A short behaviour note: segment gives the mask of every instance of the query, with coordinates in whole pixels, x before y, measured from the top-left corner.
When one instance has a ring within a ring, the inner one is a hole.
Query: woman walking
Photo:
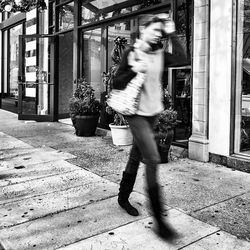
[[[144,162],[146,169],[146,176],[147,190],[153,215],[156,222],[158,235],[165,239],[170,239],[174,237],[175,233],[167,223],[163,221],[162,213],[163,209],[160,197],[160,188],[157,179],[157,166],[160,162],[160,158],[155,139],[153,129],[157,114],[163,111],[163,96],[162,79],[166,79],[166,74],[168,66],[183,65],[188,63],[183,56],[177,56],[163,51],[161,40],[164,34],[169,35],[174,32],[167,24],[166,14],[160,14],[158,15],[145,15],[140,18],[140,38],[136,40],[135,44],[124,52],[121,62],[113,80],[113,89],[124,89],[130,80],[135,77],[138,72],[145,73],[146,78],[141,91],[139,106],[136,114],[131,116],[125,116],[128,122],[134,138],[128,161],[120,183],[118,198],[118,203],[129,214],[133,216],[139,216],[138,210],[130,204],[129,199],[130,193],[132,192],[140,162]]]

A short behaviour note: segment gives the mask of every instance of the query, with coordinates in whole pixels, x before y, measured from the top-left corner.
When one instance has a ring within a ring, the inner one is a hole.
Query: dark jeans
[[[157,164],[160,163],[160,158],[153,130],[154,125],[156,120],[156,116],[148,117],[140,116],[137,115],[133,116],[127,116],[126,118],[129,124],[134,139],[129,158],[126,167],[125,172],[133,174],[137,173],[140,162],[141,160],[146,166],[146,175],[147,183],[149,188],[157,184],[156,175],[157,168]]]

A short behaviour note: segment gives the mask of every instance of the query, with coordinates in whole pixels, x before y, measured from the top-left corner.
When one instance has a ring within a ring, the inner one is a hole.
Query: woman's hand
[[[147,65],[145,61],[141,59],[135,57],[135,53],[133,52],[131,52],[128,57],[128,65],[130,65],[132,70],[136,73],[141,72],[141,73],[145,73],[147,70]]]
[[[139,61],[138,61],[135,63],[134,64],[131,69],[135,72],[138,73],[138,72],[145,73],[147,70],[147,66],[145,62],[141,60]]]

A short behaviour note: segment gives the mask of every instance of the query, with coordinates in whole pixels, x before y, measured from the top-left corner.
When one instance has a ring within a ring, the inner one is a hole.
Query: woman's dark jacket
[[[132,70],[130,65],[128,65],[128,54],[134,49],[133,46],[132,46],[125,50],[118,68],[115,75],[113,79],[112,88],[121,90],[125,88],[132,78],[133,79],[136,75],[136,73]],[[168,78],[167,76],[168,72],[168,67],[178,67],[183,66],[191,64],[190,63],[185,54],[185,53],[176,37],[171,37],[172,42],[173,42],[174,47],[178,47],[179,51],[178,55],[166,52],[164,52],[164,64],[162,78],[162,83],[166,83]]]

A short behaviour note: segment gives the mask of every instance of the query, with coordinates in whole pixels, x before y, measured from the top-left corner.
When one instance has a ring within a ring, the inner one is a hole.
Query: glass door
[[[18,119],[23,120],[50,121],[55,121],[55,104],[54,75],[54,37],[43,35],[23,35],[19,37],[20,47],[19,53],[20,57],[19,66],[19,74],[18,78],[19,82],[18,87]]]
[[[177,112],[177,124],[174,130],[174,135],[173,144],[181,147],[188,148],[188,140],[191,135],[192,127],[192,101],[191,70],[191,66],[184,66],[186,67],[181,67],[169,68],[170,73],[169,76],[169,91],[171,94],[174,108]]]

